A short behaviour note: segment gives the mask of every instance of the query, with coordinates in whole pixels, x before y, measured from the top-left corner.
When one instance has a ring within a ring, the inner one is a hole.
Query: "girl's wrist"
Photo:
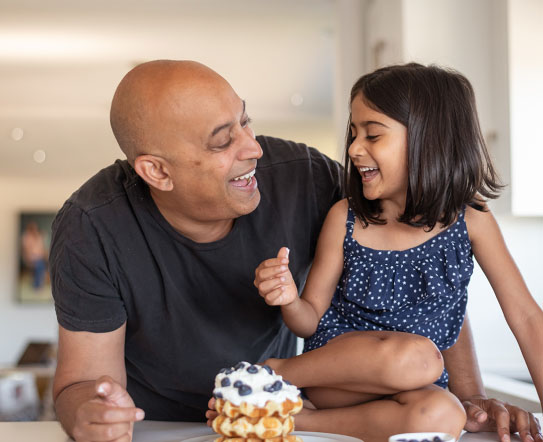
[[[291,302],[287,304],[282,305],[282,308],[288,310],[292,310],[298,307],[298,305],[301,301],[299,297],[297,295],[296,298]]]

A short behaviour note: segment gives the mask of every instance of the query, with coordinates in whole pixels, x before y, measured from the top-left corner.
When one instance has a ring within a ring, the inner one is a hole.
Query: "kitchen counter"
[[[212,430],[202,423],[173,422],[145,421],[136,423],[133,442],[177,442],[209,434],[213,434]],[[72,441],[64,433],[59,423],[55,421],[48,421],[44,422],[0,422],[0,442],[67,442]],[[469,442],[498,441],[497,433],[464,433],[459,442]],[[512,436],[512,442],[520,442],[519,436]],[[542,414],[537,414],[538,418],[542,421]]]

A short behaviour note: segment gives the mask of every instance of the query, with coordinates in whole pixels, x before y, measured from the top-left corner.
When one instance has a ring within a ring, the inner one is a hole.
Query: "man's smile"
[[[256,189],[256,178],[254,178],[255,173],[256,169],[252,169],[251,171],[247,173],[234,178],[230,181],[231,184],[236,187],[241,188],[251,188],[255,187]]]

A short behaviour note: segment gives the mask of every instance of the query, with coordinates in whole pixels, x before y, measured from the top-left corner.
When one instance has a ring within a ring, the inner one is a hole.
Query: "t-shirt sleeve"
[[[53,224],[50,258],[51,283],[57,319],[61,326],[72,331],[107,332],[117,329],[126,321],[127,315],[123,301],[110,275],[107,258],[99,235],[88,214],[68,201],[59,212]]]

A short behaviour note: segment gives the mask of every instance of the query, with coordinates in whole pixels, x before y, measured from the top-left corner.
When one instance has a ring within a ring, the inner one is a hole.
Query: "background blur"
[[[19,214],[57,211],[70,194],[93,174],[121,156],[109,126],[109,105],[116,86],[126,72],[140,62],[159,58],[192,59],[203,62],[223,75],[246,102],[255,132],[296,140],[316,147],[336,159],[342,160],[349,88],[361,74],[387,64],[411,60],[452,66],[465,74],[475,87],[483,131],[502,177],[509,186],[493,207],[512,253],[539,305],[543,304],[543,202],[539,182],[543,148],[541,125],[543,94],[543,0],[95,0],[0,0],[0,365],[14,365],[28,341],[56,341],[57,325],[52,303],[20,303],[16,298],[19,260]],[[483,370],[522,379],[528,376],[523,359],[486,279],[477,268],[470,287],[469,313],[472,321],[480,364]]]

